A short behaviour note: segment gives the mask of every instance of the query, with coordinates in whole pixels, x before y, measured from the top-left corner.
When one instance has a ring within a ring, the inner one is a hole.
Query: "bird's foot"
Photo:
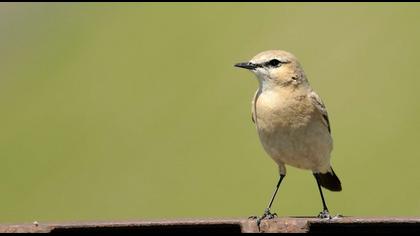
[[[248,218],[251,219],[256,219],[257,221],[257,225],[260,232],[260,225],[262,220],[267,219],[273,219],[277,217],[277,214],[275,213],[271,213],[269,208],[266,208],[262,216],[260,217],[252,216]]]
[[[324,209],[323,211],[319,213],[318,218],[325,219],[332,219],[332,217],[330,215],[328,210]]]
[[[264,211],[264,214],[258,219],[272,219],[278,216],[277,215],[276,213],[271,213],[270,209],[268,208],[267,207]]]

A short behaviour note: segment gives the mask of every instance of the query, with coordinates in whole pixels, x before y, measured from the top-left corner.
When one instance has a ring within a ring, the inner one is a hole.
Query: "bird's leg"
[[[315,178],[317,182],[318,187],[322,201],[323,207],[323,211],[320,212],[318,216],[318,218],[325,219],[331,219],[331,217],[324,198],[322,190],[319,179],[319,176],[314,174]]]
[[[277,215],[276,213],[271,213],[271,211],[270,210],[277,193],[279,189],[280,185],[282,181],[285,176],[284,174],[280,174],[280,178],[277,184],[274,192],[268,205],[268,206],[264,211],[263,215],[260,217],[252,217],[252,219],[256,219],[257,221],[258,229],[260,224],[263,219],[272,219],[278,216]]]

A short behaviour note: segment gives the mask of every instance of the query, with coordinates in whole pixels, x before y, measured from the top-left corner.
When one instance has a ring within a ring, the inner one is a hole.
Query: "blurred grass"
[[[335,170],[342,180],[344,191],[340,193],[325,193],[332,212],[347,215],[420,215],[419,168],[420,161],[417,143],[420,137],[419,77],[420,29],[416,26],[420,18],[420,5],[415,3],[241,3],[183,3],[179,4],[159,3],[1,3],[0,8],[0,126],[1,184],[0,219],[2,223],[41,221],[150,219],[184,217],[239,217],[260,214],[265,206],[277,179],[277,168],[262,150],[250,118],[250,103],[257,84],[252,74],[232,68],[233,63],[246,60],[266,49],[283,49],[293,52],[300,59],[313,86],[323,98],[329,110],[334,140],[333,162]],[[288,174],[273,209],[280,215],[316,215],[322,207],[314,180],[310,173],[288,167]]]

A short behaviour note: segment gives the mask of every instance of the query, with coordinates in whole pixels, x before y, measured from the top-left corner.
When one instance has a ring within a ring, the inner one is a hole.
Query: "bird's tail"
[[[342,190],[341,183],[338,177],[334,172],[332,168],[331,167],[331,172],[321,173],[314,173],[315,176],[318,180],[320,185],[325,188],[331,191],[340,191]]]

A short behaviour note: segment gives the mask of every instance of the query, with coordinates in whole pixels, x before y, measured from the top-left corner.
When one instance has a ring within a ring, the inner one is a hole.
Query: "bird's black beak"
[[[243,68],[250,70],[256,69],[258,66],[256,64],[249,62],[246,62],[242,63],[238,63],[233,66]]]

